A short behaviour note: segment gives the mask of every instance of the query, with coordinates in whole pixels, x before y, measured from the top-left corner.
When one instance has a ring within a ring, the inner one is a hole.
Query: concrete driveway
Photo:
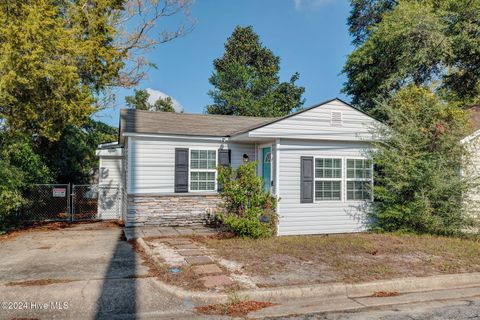
[[[0,242],[0,319],[26,318],[39,319],[99,319],[108,318],[135,319],[184,318],[195,317],[192,311],[195,302],[176,298],[160,290],[139,257],[128,242],[122,240],[122,228],[101,223],[80,224],[57,230],[25,232],[13,239]]]

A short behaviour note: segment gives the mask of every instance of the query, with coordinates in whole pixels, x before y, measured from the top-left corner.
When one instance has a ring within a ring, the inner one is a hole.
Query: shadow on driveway
[[[124,240],[123,237],[119,237],[104,277],[103,283],[99,297],[97,301],[97,307],[95,319],[109,319],[115,315],[128,316],[128,319],[136,319],[137,307],[137,262],[140,259],[131,244]]]

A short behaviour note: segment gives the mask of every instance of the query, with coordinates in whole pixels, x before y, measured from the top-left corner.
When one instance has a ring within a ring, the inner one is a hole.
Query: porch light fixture
[[[249,162],[249,157],[245,152],[243,155],[243,162],[245,163]]]

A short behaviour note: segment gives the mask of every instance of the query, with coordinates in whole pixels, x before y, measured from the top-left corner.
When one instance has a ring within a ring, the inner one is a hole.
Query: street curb
[[[244,297],[248,299],[270,301],[297,298],[336,298],[340,297],[349,298],[367,297],[378,291],[387,291],[403,293],[474,287],[480,286],[480,272],[475,273],[451,274],[422,277],[413,277],[369,282],[354,284],[338,283],[295,286],[250,290],[242,290],[235,292],[236,296]],[[230,296],[225,293],[191,291],[167,284],[156,279],[155,280],[156,285],[161,289],[181,298],[200,300],[207,302],[213,301],[217,303],[226,302]],[[162,263],[153,254],[151,249],[142,238],[137,238],[138,243],[151,259],[157,268],[162,268]]]

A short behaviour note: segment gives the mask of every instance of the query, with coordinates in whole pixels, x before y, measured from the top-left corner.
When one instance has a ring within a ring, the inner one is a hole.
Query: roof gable
[[[307,108],[265,124],[260,125],[255,128],[237,134],[247,133],[251,137],[274,137],[304,139],[350,140],[372,139],[372,127],[381,123],[364,112],[337,98]],[[340,115],[341,123],[338,123],[338,112]],[[331,121],[334,116],[337,121]]]

